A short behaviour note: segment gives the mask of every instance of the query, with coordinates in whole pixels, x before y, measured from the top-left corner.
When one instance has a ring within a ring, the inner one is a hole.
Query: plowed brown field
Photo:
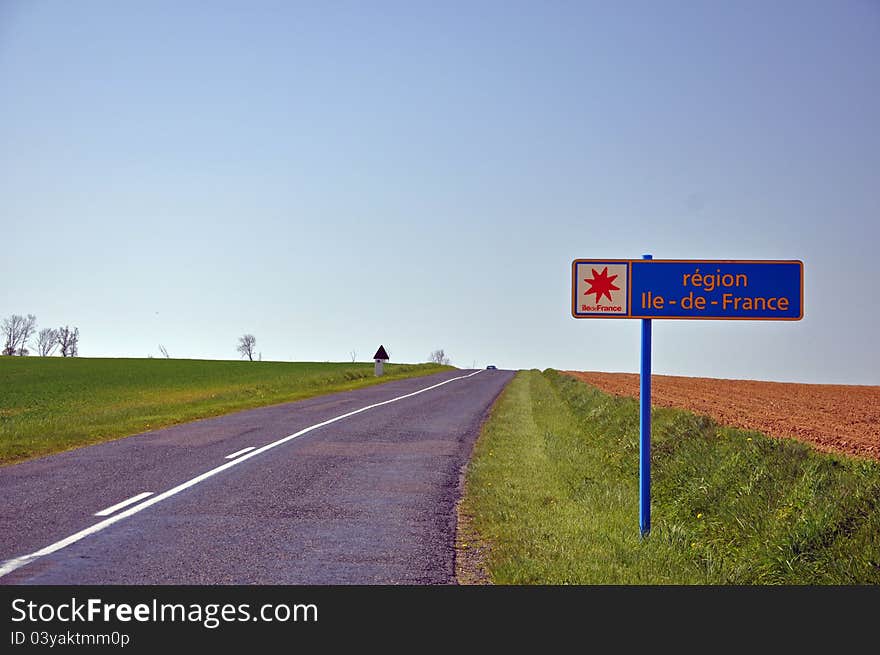
[[[762,432],[771,436],[796,438],[812,444],[819,450],[880,459],[880,386],[820,385],[653,375],[652,380],[652,404],[656,406],[675,407],[710,416],[719,423]],[[571,375],[611,394],[639,397],[639,376],[635,374],[566,371]]]

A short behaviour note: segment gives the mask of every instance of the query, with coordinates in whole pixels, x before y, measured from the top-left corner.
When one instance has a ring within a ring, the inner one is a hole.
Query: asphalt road
[[[454,505],[459,496],[460,475],[488,409],[514,373],[507,370],[446,372],[193,422],[0,468],[0,584],[445,584],[454,582]],[[95,513],[149,491],[150,495],[100,517]],[[247,448],[254,449],[228,460],[229,455]],[[444,382],[441,386],[400,398]]]

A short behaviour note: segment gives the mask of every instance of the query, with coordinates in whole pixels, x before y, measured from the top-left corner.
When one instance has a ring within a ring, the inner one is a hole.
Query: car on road
[[[485,368],[487,368],[487,370],[497,370],[497,366],[493,365],[489,365]]]

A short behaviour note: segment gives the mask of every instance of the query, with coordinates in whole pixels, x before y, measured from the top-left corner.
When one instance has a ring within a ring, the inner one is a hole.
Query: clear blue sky
[[[637,371],[639,321],[575,320],[570,315],[570,261],[578,257],[800,259],[805,262],[805,319],[800,322],[655,321],[655,373],[880,385],[878,257],[880,233],[880,3],[873,0],[692,2],[237,2],[0,0],[0,224],[2,231],[0,315],[35,313],[40,326],[78,325],[83,356],[145,356],[164,344],[174,357],[234,359],[237,336],[251,331],[264,359],[347,361],[350,349],[366,360],[384,342],[395,361],[424,361],[431,350],[443,346],[457,366]]]

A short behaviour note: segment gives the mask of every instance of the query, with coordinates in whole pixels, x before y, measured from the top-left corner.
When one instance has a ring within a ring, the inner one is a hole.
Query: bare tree
[[[5,336],[5,340],[4,347],[2,351],[3,355],[12,355],[25,356],[29,354],[29,350],[26,347],[26,343],[36,329],[36,317],[30,313],[26,318],[20,315],[12,315],[3,321],[2,330]]]
[[[45,328],[40,330],[37,337],[37,350],[40,357],[49,357],[58,345],[58,331],[51,328]]]
[[[355,350],[351,350],[350,353],[351,362],[354,363],[357,361],[357,351]]]
[[[236,349],[240,353],[241,357],[248,357],[249,361],[253,361],[256,340],[253,334],[245,334],[239,338],[239,344]]]
[[[444,349],[437,349],[432,352],[429,357],[430,362],[437,364],[444,365],[449,365],[450,359],[446,355]]]
[[[36,330],[36,316],[29,314],[23,324],[20,334],[20,342],[18,352],[18,356],[25,356],[29,354],[29,351],[26,347],[26,343]]]
[[[170,356],[166,348],[161,344],[159,344],[159,349],[161,353],[166,359],[170,359]]]
[[[78,354],[78,345],[79,331],[76,327],[72,330],[67,326],[57,329],[58,337],[58,344],[60,348],[61,355],[64,357],[76,357]]]

